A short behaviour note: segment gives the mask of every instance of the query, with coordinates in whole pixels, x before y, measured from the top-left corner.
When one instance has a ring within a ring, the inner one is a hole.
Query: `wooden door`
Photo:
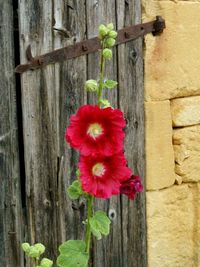
[[[78,107],[85,103],[93,103],[92,97],[84,92],[84,84],[87,79],[96,79],[99,73],[98,53],[94,53],[71,60],[46,66],[40,70],[28,71],[21,75],[21,86],[16,89],[21,91],[23,135],[23,145],[19,148],[25,152],[20,154],[20,160],[24,162],[24,177],[21,181],[22,196],[25,200],[23,221],[18,217],[20,224],[19,234],[24,233],[22,238],[18,237],[18,245],[22,240],[33,243],[38,242],[44,243],[47,248],[47,256],[55,259],[58,254],[57,247],[65,240],[83,238],[84,225],[81,223],[85,217],[85,210],[84,203],[74,203],[78,208],[74,209],[66,194],[66,189],[74,179],[78,154],[67,145],[64,139],[64,133],[69,121],[70,116],[75,113]],[[141,23],[141,8],[139,0],[82,1],[76,0],[18,0],[18,9],[20,60],[21,64],[27,62],[26,49],[30,44],[34,56],[89,38],[96,36],[99,24],[113,22],[117,30],[126,26]],[[119,84],[118,89],[109,94],[108,98],[114,107],[120,107],[125,113],[127,122],[125,147],[129,165],[144,180],[145,169],[144,158],[144,119],[143,96],[143,69],[142,38],[114,48],[114,58],[107,68],[107,73],[111,79],[118,80]],[[94,267],[147,267],[146,251],[145,195],[143,191],[133,203],[123,196],[114,197],[107,201],[97,200],[95,205],[105,210],[112,220],[111,233],[109,237],[97,242],[94,239],[94,247],[92,261]],[[6,266],[11,267],[25,265],[18,255],[18,263],[14,265],[5,259]],[[17,192],[18,203],[21,203],[20,192]],[[15,253],[11,251],[11,256],[16,257]],[[29,267],[30,263],[26,262],[25,266]],[[5,174],[4,180],[8,179]]]

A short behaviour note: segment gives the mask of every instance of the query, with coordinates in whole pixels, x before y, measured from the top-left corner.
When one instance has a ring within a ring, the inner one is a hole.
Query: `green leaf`
[[[51,261],[51,260],[47,258],[43,258],[40,263],[40,266],[43,267],[52,267],[53,263],[53,261]]]
[[[70,198],[70,199],[74,200],[80,198],[81,195],[83,195],[83,193],[80,181],[79,180],[75,180],[69,187],[67,190],[68,194]]]
[[[60,254],[57,259],[57,265],[60,267],[87,267],[89,257],[88,253],[85,252],[86,248],[86,245],[84,241],[80,240],[69,240],[61,245],[59,248]]]
[[[110,225],[111,221],[110,220],[107,216],[105,212],[101,211],[97,211],[93,217],[89,219],[89,225],[90,223],[91,230],[94,236],[96,236],[98,240],[102,238],[102,235],[108,235],[110,230]]]
[[[112,89],[116,87],[118,83],[116,81],[112,80],[106,80],[104,83],[104,87],[108,89]]]
[[[39,251],[40,255],[44,253],[45,251],[45,246],[44,245],[40,243],[37,243],[33,246]]]
[[[100,101],[101,107],[106,108],[107,107],[111,107],[111,106],[110,102],[106,99],[101,99]]]

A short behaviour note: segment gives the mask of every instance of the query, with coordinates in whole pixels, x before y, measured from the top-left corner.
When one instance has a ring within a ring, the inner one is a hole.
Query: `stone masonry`
[[[162,35],[158,37],[147,35],[145,39],[145,99],[146,159],[147,234],[148,246],[148,267],[200,267],[200,261],[200,51],[199,47],[200,41],[200,0],[143,0],[142,8],[143,12],[143,22],[149,21],[160,15],[165,18],[167,27]]]

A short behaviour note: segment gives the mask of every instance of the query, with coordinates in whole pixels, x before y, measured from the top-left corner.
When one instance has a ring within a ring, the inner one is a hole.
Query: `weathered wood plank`
[[[26,173],[26,186],[27,208],[28,240],[32,243],[40,241],[46,245],[48,249],[48,255],[55,259],[57,255],[57,249],[59,244],[68,239],[73,239],[82,238],[83,234],[83,227],[82,222],[84,213],[83,209],[73,210],[71,201],[66,197],[66,189],[75,177],[76,165],[78,158],[77,153],[69,148],[65,143],[64,136],[65,128],[69,122],[69,118],[85,100],[84,85],[86,78],[86,57],[68,61],[64,63],[48,66],[42,70],[34,71],[30,71],[22,75],[22,95],[24,134],[25,151]],[[40,54],[51,50],[60,47],[82,40],[85,36],[85,5],[84,1],[30,1],[20,0],[19,3],[20,10],[21,62],[26,61],[25,50],[30,43],[33,50],[33,54]],[[66,28],[69,33],[69,39],[53,29],[62,27]]]
[[[64,162],[63,171],[61,179],[61,185],[59,189],[58,194],[60,197],[61,212],[59,216],[61,225],[64,225],[62,241],[70,239],[80,239],[84,238],[84,226],[82,222],[85,218],[85,208],[84,203],[76,201],[73,203],[76,207],[72,210],[72,202],[67,196],[66,189],[76,177],[75,173],[77,168],[78,156],[79,158],[77,151],[71,149],[69,145],[65,143],[64,136],[65,130],[69,123],[69,119],[72,114],[76,113],[77,109],[86,102],[86,94],[84,91],[84,86],[86,79],[87,66],[86,63],[86,56],[84,56],[79,58],[67,61],[60,65],[59,72],[60,82],[59,80],[60,94],[59,102],[60,104],[60,117],[58,118],[60,125],[60,131],[59,135],[60,143],[60,155],[64,155]],[[66,29],[69,35],[68,38],[64,37],[58,33],[56,34],[62,47],[66,45],[66,42],[69,45],[82,40],[85,38],[86,27],[85,18],[85,1],[80,1],[76,0],[74,1],[62,1],[62,7],[58,9],[62,11],[62,15],[57,14],[55,20],[56,24],[56,28],[59,27]],[[56,3],[55,8],[60,4]]]
[[[86,102],[86,96],[83,89],[85,80],[99,76],[99,66],[98,53],[86,56],[82,57],[59,64],[48,66],[41,70],[30,71],[22,75],[22,94],[26,173],[26,188],[27,210],[28,240],[33,243],[39,241],[44,243],[48,248],[48,254],[55,259],[58,245],[67,239],[83,237],[83,227],[81,223],[85,214],[83,206],[77,210],[72,209],[71,202],[66,195],[66,188],[75,177],[76,163],[79,155],[64,142],[64,134],[66,126],[69,122],[69,117],[74,114],[79,106]],[[141,14],[139,1],[134,0],[128,1],[116,0],[106,1],[61,1],[19,0],[20,13],[20,29],[21,63],[26,62],[25,53],[26,48],[30,43],[35,56],[49,51],[82,40],[86,37],[90,38],[96,35],[100,23],[117,22],[118,29],[130,24],[139,23]],[[120,106],[126,114],[128,122],[126,144],[126,153],[131,167],[144,178],[144,138],[143,101],[143,77],[142,54],[142,40],[119,46],[117,54],[115,49],[113,60],[106,69],[106,77],[119,80],[119,90],[113,90],[108,97],[114,107]],[[111,235],[103,240],[95,243],[93,259],[93,266],[98,267],[106,266],[141,267],[146,266],[145,215],[145,200],[144,195],[139,196],[134,204],[125,198],[115,197],[108,201],[97,201],[96,207],[107,211],[113,221]],[[55,31],[53,28],[64,28],[69,36],[63,36],[60,31]],[[94,103],[93,97],[88,96],[88,103]]]
[[[32,243],[39,242],[44,243],[47,248],[47,256],[55,258],[57,254],[58,237],[57,236],[57,222],[56,218],[57,200],[58,155],[57,137],[58,129],[57,119],[59,112],[57,102],[57,93],[55,85],[55,73],[54,66],[48,66],[42,70],[34,72],[30,71],[21,76],[23,117],[23,127],[25,151],[26,187],[27,221],[27,241]],[[53,49],[52,22],[52,12],[53,8],[52,1],[41,1],[37,0],[31,1],[19,0],[19,15],[20,37],[20,48],[21,62],[26,62],[25,50],[30,43],[33,49],[33,54],[43,53]]]
[[[144,110],[143,105],[144,101],[143,78],[143,58],[142,39],[135,40],[137,41],[127,43],[118,47],[118,67],[119,89],[119,94],[120,106],[126,115],[127,125],[126,132],[125,149],[129,165],[134,171],[134,173],[141,176],[144,184],[145,184],[145,170],[144,147]],[[122,266],[131,267],[143,267],[147,266],[146,233],[145,200],[145,190],[143,193],[139,194],[134,202],[128,201],[126,197],[122,197],[121,207],[122,225],[123,262]],[[126,1],[118,0],[117,3],[117,20],[118,28],[140,23],[141,19],[141,3],[137,0]]]
[[[111,231],[109,237],[105,238],[101,241],[94,241],[95,246],[94,251],[93,262],[93,266],[97,267],[108,266],[122,266],[122,259],[121,255],[122,251],[121,234],[121,225],[120,202],[120,196],[114,197],[109,200],[110,201],[100,200],[96,201],[96,209],[101,209],[107,212],[112,220]],[[98,31],[98,27],[101,23],[106,24],[112,22],[115,26],[116,18],[116,4],[114,0],[108,1],[95,1],[89,0],[86,5],[87,11],[87,37],[91,38],[97,35]],[[99,53],[95,53],[88,55],[88,79],[94,79],[99,78]],[[113,60],[106,65],[105,78],[117,80],[117,62],[116,47],[113,50]],[[118,105],[118,97],[117,99],[118,92],[117,90],[113,90],[105,93],[105,97],[108,98],[112,105],[116,108]],[[94,98],[89,96],[89,103],[95,103]]]
[[[13,28],[13,9],[11,0],[6,1],[0,0],[0,48],[0,56],[1,60],[0,75],[1,84],[0,89],[0,170],[0,266],[10,267],[17,266],[23,267],[22,255],[20,245],[22,238],[23,224],[21,199],[19,159],[18,138],[18,134],[16,102],[16,91],[14,71],[14,51]]]

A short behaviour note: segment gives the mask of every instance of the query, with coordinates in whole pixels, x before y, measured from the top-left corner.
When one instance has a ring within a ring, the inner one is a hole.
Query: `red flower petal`
[[[120,189],[120,193],[123,194],[127,195],[129,199],[134,200],[135,197],[137,192],[141,192],[143,190],[143,186],[142,186],[140,177],[138,176],[134,176],[133,174],[130,178],[122,183]]]
[[[125,121],[122,112],[118,109],[113,109],[109,107],[101,110],[98,106],[86,105],[80,107],[76,114],[70,117],[70,124],[66,131],[65,137],[67,141],[74,149],[79,149],[81,154],[85,156],[100,154],[106,156],[110,156],[123,150],[123,142],[125,135],[123,129],[125,126]]]
[[[112,195],[116,195],[120,193],[120,187],[122,182],[127,180],[131,176],[132,172],[127,166],[127,163],[122,152],[109,157],[105,157],[101,155],[97,155],[92,157],[82,155],[80,158],[79,167],[81,175],[80,177],[82,184],[83,190],[88,193],[96,197],[105,199],[111,197]]]

